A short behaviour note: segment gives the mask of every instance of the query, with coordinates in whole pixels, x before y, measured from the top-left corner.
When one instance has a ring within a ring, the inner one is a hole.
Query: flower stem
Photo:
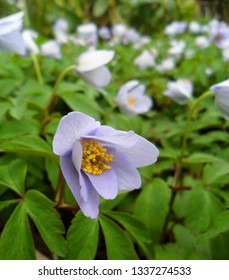
[[[57,186],[55,195],[54,200],[55,205],[58,206],[62,205],[64,201],[65,182],[61,169],[59,169],[59,174]]]
[[[187,141],[189,135],[190,129],[190,125],[192,118],[193,114],[197,108],[200,103],[204,100],[209,97],[214,96],[214,92],[208,91],[200,96],[199,98],[194,101],[189,110],[186,121],[184,133],[181,142],[181,147],[180,156],[176,165],[176,168],[174,176],[174,182],[172,188],[172,192],[170,200],[168,213],[167,213],[164,224],[161,237],[161,243],[164,243],[166,238],[167,230],[171,214],[172,214],[173,208],[173,203],[174,203],[177,192],[181,190],[188,190],[188,188],[186,188],[180,187],[180,183],[183,165],[183,158],[185,154],[186,151]]]
[[[193,114],[199,105],[202,101],[209,97],[214,96],[214,93],[210,91],[203,93],[198,99],[197,98],[194,102],[190,107],[187,117],[185,127],[183,136],[181,142],[181,147],[180,156],[176,167],[176,171],[174,177],[174,181],[173,188],[177,188],[180,182],[180,179],[182,171],[183,160],[186,150],[187,142],[190,130],[190,126]]]
[[[187,116],[185,128],[181,144],[181,149],[180,160],[181,162],[183,158],[186,150],[187,141],[189,134],[190,130],[190,126],[193,114],[197,108],[200,103],[204,100],[209,97],[214,96],[214,93],[210,91],[203,93],[198,99],[195,100],[195,101],[190,108],[190,109]]]
[[[31,55],[31,59],[32,57],[34,67],[38,82],[41,84],[45,83],[43,82],[43,78],[41,72],[39,63],[36,55],[32,54]]]
[[[75,69],[76,67],[75,65],[71,65],[62,71],[57,80],[55,84],[51,95],[50,100],[47,106],[44,110],[42,119],[41,124],[41,135],[44,129],[44,128],[49,121],[48,120],[48,115],[52,112],[55,107],[56,104],[58,100],[57,92],[62,81],[68,72]]]
[[[62,71],[57,80],[54,86],[53,91],[51,96],[50,101],[46,109],[47,113],[51,112],[55,106],[56,103],[58,98],[57,93],[57,92],[62,81],[68,72],[75,69],[77,67],[74,65],[72,65],[68,67]]]

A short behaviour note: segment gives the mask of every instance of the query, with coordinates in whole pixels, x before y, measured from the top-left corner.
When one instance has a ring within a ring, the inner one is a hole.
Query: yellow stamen
[[[94,175],[98,175],[102,174],[105,170],[110,170],[111,166],[105,163],[113,162],[113,154],[106,154],[107,150],[100,144],[97,141],[93,140],[83,140],[81,143],[83,148],[82,169],[86,172]]]
[[[130,96],[128,98],[128,102],[131,107],[135,107],[136,106],[136,102],[134,98]]]

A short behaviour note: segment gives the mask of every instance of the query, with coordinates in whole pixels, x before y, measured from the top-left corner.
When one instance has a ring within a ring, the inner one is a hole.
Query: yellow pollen
[[[128,98],[128,102],[131,107],[135,107],[136,106],[136,102],[134,98],[130,96]]]
[[[97,141],[93,140],[83,140],[81,143],[83,148],[82,167],[83,171],[94,175],[98,175],[102,174],[105,170],[108,170],[112,167],[106,163],[113,162],[113,154],[106,154],[107,150],[100,144]]]

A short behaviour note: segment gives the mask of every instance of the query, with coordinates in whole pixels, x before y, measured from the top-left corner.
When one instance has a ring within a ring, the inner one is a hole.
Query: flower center
[[[106,163],[113,162],[113,154],[106,154],[107,150],[100,144],[96,141],[94,140],[90,140],[88,141],[84,140],[82,142],[81,141],[83,149],[82,166],[83,171],[94,175],[98,175],[102,174],[105,170],[108,170],[112,167]]]
[[[218,42],[219,42],[223,39],[221,35],[219,34],[217,34],[214,38],[215,41]]]
[[[136,106],[136,102],[134,98],[130,96],[128,98],[128,102],[131,107],[135,107]]]

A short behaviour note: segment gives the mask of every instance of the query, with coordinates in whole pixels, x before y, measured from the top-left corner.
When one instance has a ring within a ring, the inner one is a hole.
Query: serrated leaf
[[[27,135],[26,136],[22,136],[15,138],[17,139],[9,140],[5,140],[0,142],[0,152],[21,153],[25,153],[38,156],[45,157],[55,160],[57,162],[59,162],[58,157],[54,155],[52,151],[50,146],[42,139],[37,136],[33,136]]]
[[[65,229],[63,224],[57,211],[55,210],[53,202],[49,200],[46,196],[39,192],[35,190],[31,190],[27,192],[24,200],[27,212],[34,222],[46,244],[50,250],[60,256],[66,256],[66,251],[65,240],[63,236]]]
[[[220,213],[216,216],[213,223],[209,229],[203,234],[200,236],[199,241],[202,241],[211,239],[224,232],[229,231],[229,212],[228,210]]]
[[[107,252],[107,256],[109,260],[134,260],[138,259],[138,257],[134,249],[133,243],[123,230],[115,223],[104,215],[100,215],[99,218],[100,223],[102,228],[105,240]]]
[[[16,208],[10,217],[5,226],[1,236],[0,245],[0,260],[30,260],[35,259],[35,250],[33,242],[32,235],[30,229],[27,215],[25,210],[25,206],[22,201]]]
[[[24,193],[24,183],[27,170],[27,165],[22,160],[18,159],[11,162],[10,164],[6,165],[0,166],[0,184],[9,188],[13,190],[19,194],[19,195],[23,195]]]
[[[136,201],[134,209],[135,216],[138,218],[149,227],[154,242],[158,242],[160,239],[161,233],[164,223],[165,218],[168,212],[168,207],[171,193],[170,190],[164,181],[160,179],[154,179],[152,183],[148,184],[147,186],[143,188]]]
[[[73,220],[67,234],[67,245],[68,251],[67,258],[73,260],[93,260],[96,254],[99,234],[99,224],[97,219],[92,219],[85,217],[81,211],[77,213],[77,214]]]

